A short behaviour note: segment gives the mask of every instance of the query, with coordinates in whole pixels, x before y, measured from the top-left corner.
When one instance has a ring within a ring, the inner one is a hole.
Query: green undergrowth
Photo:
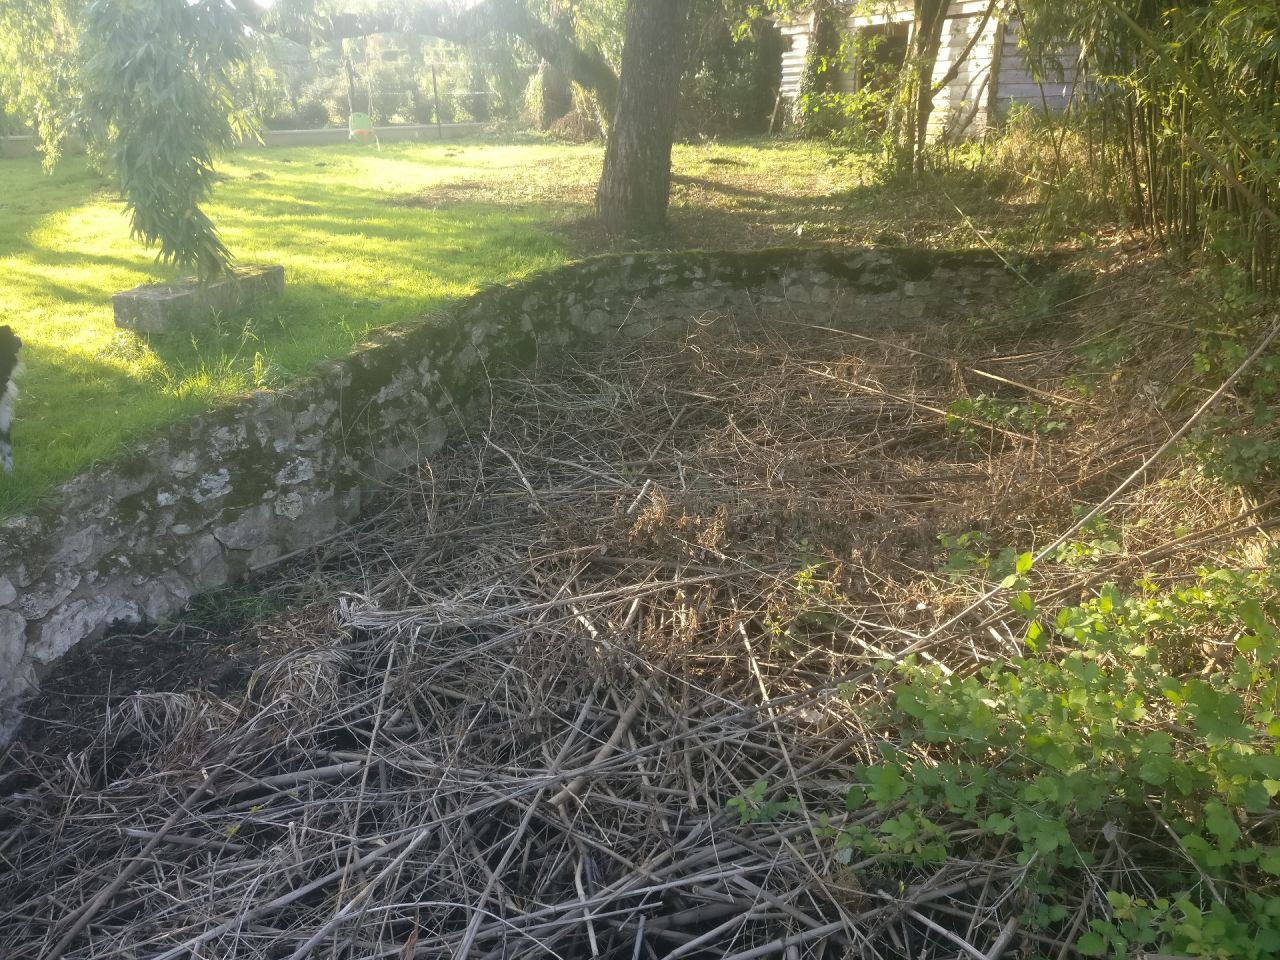
[[[1280,345],[1273,343],[1242,376],[1229,396],[1188,438],[1186,448],[1207,475],[1225,483],[1263,494],[1280,484],[1280,352]],[[1243,363],[1269,322],[1279,322],[1273,304],[1250,288],[1239,271],[1217,270],[1203,280],[1205,308],[1198,322],[1199,345],[1194,354],[1194,372],[1208,383],[1218,383]]]
[[[819,813],[816,827],[862,887],[910,901],[912,889],[928,889],[949,865],[988,864],[1017,878],[1013,913],[1035,960],[1074,955],[1125,960],[1145,952],[1220,960],[1264,960],[1280,952],[1280,829],[1275,806],[1280,790],[1280,552],[1258,565],[1202,566],[1185,582],[1170,586],[1141,578],[1129,586],[1103,584],[1082,602],[1042,607],[1037,600],[1065,573],[1092,570],[1120,550],[1104,521],[1086,527],[1037,570],[1029,553],[991,543],[977,531],[941,537],[945,558],[934,575],[985,593],[1000,585],[1014,650],[991,658],[977,670],[954,672],[924,656],[879,663],[876,683],[849,683],[841,691],[863,723],[876,760],[859,765],[842,810]],[[838,601],[818,566],[809,563],[795,577],[796,592],[829,613],[804,613],[777,631],[779,636],[822,635],[839,619]],[[794,821],[803,811],[796,798],[759,783],[727,805],[742,823]]]
[[[1107,585],[1086,602],[1042,611],[1014,581],[1008,603],[1026,619],[1025,652],[966,676],[946,676],[937,666],[911,659],[890,669],[896,692],[880,720],[895,736],[884,741],[881,764],[868,765],[848,796],[851,810],[870,802],[886,816],[878,825],[859,825],[842,832],[836,842],[849,855],[883,857],[888,873],[951,856],[1003,848],[1028,868],[1035,894],[1022,919],[1027,928],[1065,937],[1079,914],[1075,946],[1082,955],[1126,957],[1139,948],[1206,957],[1264,958],[1280,951],[1280,839],[1272,806],[1280,786],[1280,674],[1277,670],[1280,558],[1273,555],[1262,570],[1201,569],[1192,585],[1167,590],[1143,581],[1130,591]],[[1031,575],[1028,554],[1014,580]]]
[[[1142,951],[1225,960],[1260,960],[1280,953],[1280,668],[1280,553],[1264,538],[1247,538],[1234,551],[1176,577],[1143,572],[1137,563],[1123,579],[1097,583],[1099,569],[1115,578],[1126,537],[1117,520],[1094,517],[1042,562],[977,530],[943,535],[940,577],[980,593],[995,590],[1013,646],[977,670],[951,674],[939,665],[913,657],[882,667],[892,697],[872,709],[883,735],[879,762],[865,765],[847,797],[850,811],[873,807],[878,816],[839,831],[835,841],[845,861],[871,859],[885,884],[903,883],[927,865],[945,860],[1011,857],[1026,873],[1020,927],[1085,956],[1128,958]],[[1234,271],[1217,269],[1156,305],[1187,317],[1186,328],[1163,359],[1150,331],[1126,324],[1087,338],[1066,388],[1088,398],[1097,384],[1130,380],[1163,391],[1175,424],[1237,368],[1274,322],[1274,305],[1247,291]],[[1185,479],[1198,473],[1212,496],[1263,504],[1275,496],[1280,443],[1273,425],[1280,391],[1280,351],[1273,346],[1237,381],[1179,449]],[[947,418],[950,429],[976,443],[981,426],[1044,434],[1061,426],[1042,405],[980,397]],[[1131,536],[1147,521],[1130,515]],[[1133,344],[1144,335],[1148,356]]]

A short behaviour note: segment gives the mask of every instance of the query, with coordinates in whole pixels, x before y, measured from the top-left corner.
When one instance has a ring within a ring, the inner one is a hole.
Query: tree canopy
[[[134,235],[150,245],[159,243],[163,260],[194,267],[203,278],[218,274],[230,260],[230,253],[201,207],[214,181],[214,155],[251,131],[249,119],[236,109],[234,93],[238,70],[248,59],[250,42],[244,16],[223,0],[93,0],[85,11],[82,50],[84,91],[79,110],[83,127],[103,150],[120,180]]]
[[[593,122],[615,128],[623,96],[628,0],[474,0],[467,2],[281,0],[265,10],[254,0],[11,0],[0,7],[0,104],[34,128],[51,163],[68,131],[77,130],[118,174],[137,236],[160,247],[162,258],[210,274],[226,266],[230,255],[202,210],[218,151],[254,131],[254,118],[242,92],[253,84],[253,51],[265,36],[323,45],[390,32],[431,38],[473,51],[519,48],[572,81],[595,106]],[[1080,3],[1021,0],[1009,10],[990,2],[982,19],[1016,16],[1024,56],[1041,79],[1051,80],[1062,49],[1078,51],[1091,116],[1108,116],[1099,135],[1096,168],[1112,196],[1125,191],[1138,198],[1144,226],[1163,237],[1221,246],[1230,232],[1220,228],[1224,205],[1249,222],[1242,245],[1267,264],[1279,263],[1275,185],[1280,178],[1277,148],[1280,9],[1272,0],[1213,0],[1169,7],[1146,0],[1084,0]],[[662,102],[679,127],[696,110],[758,115],[768,78],[724,54],[769,16],[818,16],[801,99],[840,98],[829,78],[848,66],[842,25],[849,12],[884,12],[890,5],[910,10],[913,27],[902,67],[879,103],[857,103],[811,133],[841,135],[840,125],[878,124],[897,168],[919,176],[926,161],[931,110],[940,85],[937,64],[952,5],[946,0],[866,0],[860,5],[817,0],[688,0],[688,26],[670,70],[681,81],[673,91],[655,82],[632,106]],[[952,74],[973,49],[949,53]],[[664,210],[665,187],[646,192]],[[760,40],[759,49],[776,61],[781,51]],[[695,119],[688,132],[717,132]],[[617,180],[601,196],[617,196]]]
[[[6,112],[25,119],[38,134],[48,163],[55,160],[68,127],[68,119],[81,89],[79,43],[84,3],[80,0],[6,0],[0,7],[0,103]]]

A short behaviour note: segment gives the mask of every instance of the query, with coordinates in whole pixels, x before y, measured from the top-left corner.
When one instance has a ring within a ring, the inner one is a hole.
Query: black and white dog
[[[18,394],[16,379],[20,371],[20,365],[18,355],[22,342],[10,326],[0,326],[0,464],[6,472],[13,472],[13,459],[10,432],[14,403]]]

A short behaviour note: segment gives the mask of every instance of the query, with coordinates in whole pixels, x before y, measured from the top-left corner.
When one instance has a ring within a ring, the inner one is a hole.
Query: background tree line
[[[0,100],[7,115],[35,127],[51,159],[68,130],[79,130],[120,177],[136,233],[173,261],[216,273],[227,255],[200,214],[216,153],[264,122],[338,121],[353,108],[369,109],[378,120],[524,119],[546,125],[572,110],[585,127],[607,131],[610,141],[601,193],[603,219],[620,233],[660,230],[665,212],[672,137],[763,132],[775,114],[781,41],[770,18],[813,17],[814,32],[798,105],[803,132],[881,149],[886,171],[921,179],[949,145],[928,140],[949,0],[864,0],[853,4],[824,0],[496,0],[410,4],[391,0],[333,5],[317,0],[282,0],[265,12],[250,0],[12,0],[0,8]],[[1280,180],[1280,7],[1271,0],[1198,0],[1168,5],[1146,0],[992,0],[984,16],[1017,19],[1024,52],[1042,80],[1051,81],[1062,49],[1078,51],[1086,91],[1068,115],[1038,117],[1051,160],[1037,175],[1063,206],[1103,205],[1171,245],[1231,258],[1259,285],[1274,286],[1280,269],[1276,185]],[[849,13],[907,9],[914,25],[900,67],[873,91],[843,102],[830,81],[852,60],[860,41],[842,28]],[[432,65],[443,85],[440,111],[423,86]]]

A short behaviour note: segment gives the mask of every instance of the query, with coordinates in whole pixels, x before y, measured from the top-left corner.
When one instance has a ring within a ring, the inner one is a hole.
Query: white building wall
[[[1036,81],[1022,51],[1018,45],[1018,20],[1011,20],[1006,29],[1001,55],[996,97],[998,113],[1006,117],[1010,108],[1016,104],[1025,104],[1037,109],[1064,110],[1075,100],[1085,97],[1076,55],[1064,55],[1059,61],[1060,77],[1057,70],[1041,82]]]
[[[806,20],[802,22],[781,25],[781,33],[783,37],[784,52],[782,58],[781,92],[784,97],[794,100],[798,95],[809,45],[810,31],[810,23]]]
[[[1061,77],[1037,83],[1018,43],[1018,20],[1012,19],[1001,22],[999,12],[982,24],[989,0],[957,0],[951,5],[934,74],[935,85],[943,79],[962,55],[979,27],[982,31],[956,77],[937,93],[930,128],[932,137],[945,132],[951,137],[981,135],[992,121],[1007,116],[1010,107],[1020,103],[1038,109],[1062,110],[1080,96],[1075,55],[1067,51],[1061,59]],[[789,38],[789,48],[783,55],[782,97],[793,101],[798,96],[811,27],[810,17],[781,25],[784,37]],[[909,3],[894,12],[848,17],[848,30],[894,21],[903,23],[912,19]],[[852,93],[855,84],[852,72],[837,78],[836,89]],[[992,63],[998,64],[993,95],[992,84]]]

